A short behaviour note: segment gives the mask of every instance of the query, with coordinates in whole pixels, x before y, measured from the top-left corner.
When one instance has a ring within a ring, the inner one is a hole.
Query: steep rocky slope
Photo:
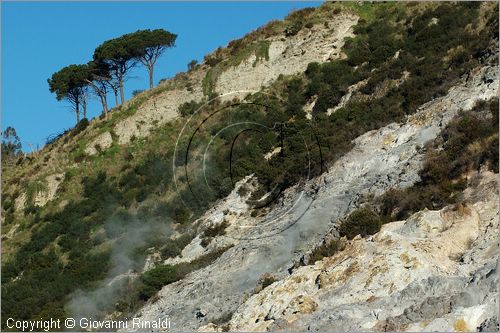
[[[289,191],[285,204],[274,212],[278,218],[255,218],[243,207],[239,207],[235,193],[210,211],[201,219],[203,223],[220,223],[223,219],[229,223],[225,236],[219,236],[205,251],[212,251],[214,247],[236,244],[211,265],[163,288],[158,299],[138,312],[146,320],[168,316],[174,326],[182,322],[182,328],[208,330],[218,328],[210,324],[235,312],[229,324],[229,330],[327,330],[334,324],[338,330],[383,330],[385,325],[393,325],[389,330],[436,328],[442,330],[452,329],[456,321],[465,320],[464,324],[474,329],[496,313],[495,292],[495,266],[497,259],[498,202],[496,175],[486,173],[483,185],[469,191],[470,198],[479,195],[485,200],[472,203],[472,208],[464,215],[451,212],[449,207],[439,212],[426,211],[416,214],[406,222],[394,222],[387,225],[377,235],[367,239],[355,239],[339,254],[312,265],[295,270],[289,276],[290,269],[333,228],[338,220],[357,206],[362,196],[379,194],[391,188],[406,187],[417,181],[423,155],[418,148],[434,138],[460,110],[468,110],[479,100],[485,100],[498,95],[498,66],[478,69],[461,84],[452,88],[447,95],[424,105],[403,123],[392,124],[359,137],[353,150],[333,165],[325,175],[309,183],[302,192]],[[470,288],[478,284],[487,300],[479,299],[466,303],[460,289],[471,279],[476,281]],[[266,272],[285,278],[247,299]],[[195,238],[184,253],[188,262],[202,254],[199,238]],[[484,260],[460,265],[460,255],[470,254],[484,251]],[[442,306],[448,293],[457,293],[459,300],[448,309]],[[423,315],[417,313],[428,301],[436,308]],[[416,313],[414,317],[405,317],[410,310]],[[428,300],[422,299],[422,293],[428,293]]]
[[[498,167],[498,9],[495,3],[330,3],[292,13],[283,21],[274,21],[206,56],[202,64],[134,97],[119,110],[113,110],[108,119],[102,117],[78,124],[42,149],[2,169],[2,326],[8,316],[25,319],[49,316],[63,319],[68,316],[119,319],[136,316],[149,320],[169,317],[173,330],[231,331],[298,330],[489,330],[498,326],[497,310],[498,210],[497,179]],[[254,136],[233,132],[219,133],[235,124],[250,123],[273,130]],[[408,201],[384,213],[377,202],[392,192]],[[373,213],[345,227],[352,214],[373,207]]]
[[[229,323],[230,331],[258,331],[273,330],[322,331],[332,329],[343,331],[372,331],[453,331],[496,330],[498,306],[497,298],[498,286],[497,264],[498,256],[498,175],[486,172],[475,175],[479,184],[466,192],[467,209],[459,210],[448,207],[438,211],[422,211],[413,215],[405,221],[393,222],[383,226],[381,231],[368,238],[356,238],[349,242],[343,251],[309,266],[301,267],[283,280],[273,284],[252,297],[239,307]],[[200,330],[215,328],[210,325]]]

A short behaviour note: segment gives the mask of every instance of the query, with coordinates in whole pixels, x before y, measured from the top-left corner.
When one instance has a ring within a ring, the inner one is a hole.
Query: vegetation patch
[[[120,303],[116,305],[123,311],[121,316],[124,317],[133,313],[148,300],[154,296],[161,288],[167,285],[180,280],[190,273],[208,266],[212,263],[231,247],[231,246],[215,250],[192,261],[187,263],[181,263],[174,265],[159,265],[152,269],[142,274],[140,278],[135,280],[131,288],[127,293],[129,294],[126,305]]]
[[[442,209],[444,206],[454,204],[462,208],[462,192],[467,186],[467,173],[486,167],[496,173],[499,173],[498,160],[498,97],[486,102],[480,100],[471,111],[462,112],[451,121],[441,133],[427,148],[424,160],[424,167],[419,173],[420,181],[407,189],[391,189],[384,194],[372,200],[367,206],[353,211],[344,221],[340,221],[339,228],[339,235],[351,239],[359,235],[363,237],[377,233],[383,224],[388,222],[406,219],[411,215],[426,208],[432,210]],[[312,252],[316,256],[316,252],[329,254],[338,250],[334,244],[333,251],[329,252],[321,247]]]
[[[201,241],[201,246],[206,247],[212,240],[212,239],[218,236],[225,235],[225,230],[228,226],[228,223],[225,219],[223,222],[207,227],[203,233]]]
[[[313,249],[309,257],[307,264],[311,265],[325,257],[330,257],[344,249],[346,244],[343,240],[335,240],[331,240],[325,241],[320,245]]]

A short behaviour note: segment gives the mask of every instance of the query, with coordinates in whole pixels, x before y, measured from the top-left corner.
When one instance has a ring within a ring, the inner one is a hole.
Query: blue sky
[[[66,102],[57,102],[55,96],[48,91],[47,79],[56,71],[67,65],[85,63],[91,59],[95,47],[104,41],[140,29],[150,29],[163,28],[178,35],[176,47],[168,51],[158,62],[155,68],[155,84],[162,78],[167,78],[186,70],[187,63],[194,58],[200,62],[205,54],[220,46],[225,46],[230,41],[240,37],[273,19],[283,19],[291,10],[312,6],[319,6],[318,2],[133,2],[1,2],[2,53],[2,130],[11,125],[17,130],[25,151],[31,151],[27,143],[42,147],[47,137],[75,125],[75,117]],[[125,86],[127,100],[133,90],[148,88],[147,71],[141,67],[134,70]],[[101,111],[96,98],[89,104],[89,118],[94,117]],[[108,98],[112,106],[114,98]]]

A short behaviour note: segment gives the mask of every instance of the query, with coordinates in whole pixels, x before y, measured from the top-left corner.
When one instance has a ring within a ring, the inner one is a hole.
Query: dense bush
[[[223,221],[222,223],[216,224],[212,226],[207,227],[203,233],[203,236],[206,237],[216,237],[220,235],[224,235],[225,234],[225,230],[228,226],[228,225],[227,221]]]
[[[194,234],[186,233],[174,239],[170,239],[166,240],[160,249],[160,251],[162,258],[168,258],[175,257],[181,254],[181,252],[191,241],[194,237]]]
[[[216,51],[211,54],[205,56],[204,58],[204,62],[211,67],[213,67],[223,60],[222,52],[223,54],[223,52],[221,48],[218,48]]]
[[[295,35],[302,29],[307,18],[313,11],[314,13],[314,8],[308,7],[293,12],[288,15],[285,19],[288,23],[284,31],[286,36],[291,36]]]
[[[200,269],[209,265],[216,259],[222,255],[228,248],[222,248],[201,256],[190,262],[173,265],[159,265],[141,275],[140,279],[135,286],[135,292],[138,298],[145,301],[153,296],[164,286],[179,280],[193,271]]]
[[[70,136],[73,137],[80,133],[88,127],[89,123],[88,119],[86,118],[81,119],[76,125],[70,132]]]
[[[351,213],[345,220],[340,223],[339,228],[339,233],[341,237],[346,236],[349,240],[360,234],[363,237],[377,233],[381,229],[382,221],[378,214],[369,208],[360,208]]]
[[[227,220],[226,222],[225,219],[222,223],[216,224],[212,226],[207,227],[204,231],[202,236],[201,243],[202,246],[205,247],[211,242],[213,238],[225,234],[225,230],[228,226]]]
[[[180,105],[178,110],[180,115],[184,117],[190,116],[191,115],[195,113],[203,104],[201,101],[200,103],[193,100],[193,101],[182,103],[184,104]]]
[[[432,209],[439,209],[446,205],[461,202],[461,193],[467,184],[464,175],[471,171],[478,170],[482,167],[486,167],[498,173],[498,99],[494,98],[487,103],[481,102],[471,111],[461,113],[452,121],[447,126],[426,152],[423,168],[420,172],[420,181],[410,188],[403,190],[391,190],[378,199],[381,214],[390,220],[406,218],[413,213],[425,208]]]
[[[180,279],[180,277],[175,267],[170,265],[160,265],[144,273],[141,278],[142,285],[139,292],[140,299],[146,300],[153,296],[153,295],[165,285],[169,284],[176,281]]]

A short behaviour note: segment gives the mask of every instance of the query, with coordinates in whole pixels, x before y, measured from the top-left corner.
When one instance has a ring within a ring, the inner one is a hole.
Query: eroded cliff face
[[[498,214],[497,175],[485,172],[470,176],[477,178],[475,185],[466,190],[467,207],[455,212],[451,206],[438,211],[421,211],[405,221],[389,223],[373,237],[353,239],[342,252],[307,266],[295,268],[308,252],[335,229],[336,222],[357,207],[363,196],[379,195],[391,188],[403,188],[413,185],[419,178],[423,154],[420,147],[434,139],[460,110],[470,110],[478,100],[486,100],[498,95],[498,66],[484,66],[475,70],[445,96],[426,103],[403,123],[394,123],[356,138],[354,149],[339,160],[320,178],[309,181],[302,189],[292,188],[286,192],[282,203],[264,217],[253,217],[235,191],[196,222],[202,226],[227,221],[226,235],[217,236],[205,249],[200,245],[201,237],[196,237],[185,249],[180,257],[170,259],[169,263],[192,260],[219,247],[234,245],[210,266],[192,273],[182,280],[166,286],[137,314],[148,321],[169,316],[174,329],[206,331],[227,329],[240,331],[285,330],[465,330],[491,327],[496,321],[496,262],[498,258]],[[263,289],[257,287],[265,274],[272,274],[279,281]]]
[[[497,297],[498,276],[496,270],[498,255],[498,175],[487,172],[472,175],[479,184],[467,190],[465,198],[466,206],[460,209],[449,206],[439,211],[424,210],[403,221],[388,223],[376,235],[366,238],[358,237],[349,242],[344,250],[334,256],[325,258],[310,266],[301,267],[283,280],[271,285],[252,297],[239,307],[229,324],[230,331],[261,331],[272,330],[323,331],[327,330],[352,331],[380,330],[385,331],[465,331],[496,328],[490,325],[498,310]]]
[[[353,37],[353,29],[359,18],[355,15],[346,13],[335,16],[328,21],[328,25],[318,24],[300,31],[297,35],[286,37],[282,34],[270,37],[264,40],[268,45],[268,58],[257,58],[256,54],[250,54],[239,64],[223,70],[215,80],[214,91],[223,96],[226,94],[238,91],[258,91],[272,83],[281,75],[291,75],[304,72],[310,62],[323,62],[341,58],[343,55],[341,51],[346,37]],[[133,136],[138,138],[147,136],[151,129],[178,116],[178,107],[184,103],[192,101],[201,101],[204,96],[202,82],[207,73],[207,68],[203,67],[190,73],[187,79],[189,83],[188,87],[169,90],[152,98],[141,106],[136,114],[116,124],[115,132],[120,144],[127,144]]]
[[[353,37],[353,29],[359,18],[351,14],[340,14],[329,21],[327,27],[323,24],[317,24],[308,29],[301,30],[297,35],[286,38],[282,36],[275,36],[268,39],[269,43],[268,59],[257,59],[256,55],[252,55],[240,64],[223,72],[217,80],[215,89],[218,93],[223,94],[233,91],[244,90],[254,91],[266,86],[275,80],[281,75],[290,75],[305,71],[310,62],[323,62],[343,58],[342,50],[346,37]]]

